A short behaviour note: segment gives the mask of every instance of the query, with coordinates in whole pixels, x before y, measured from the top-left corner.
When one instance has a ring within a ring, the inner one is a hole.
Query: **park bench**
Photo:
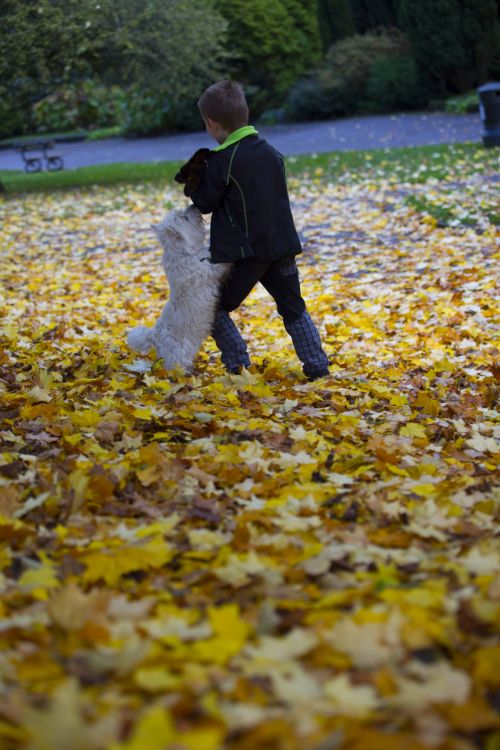
[[[45,160],[48,171],[56,171],[64,169],[64,163],[62,157],[57,155],[49,155],[47,152],[55,147],[54,142],[49,140],[41,140],[24,143],[15,144],[16,150],[20,151],[24,164],[24,171],[30,173],[34,173],[42,170],[42,159]],[[36,151],[40,151],[43,153],[39,156],[32,156],[26,155]]]

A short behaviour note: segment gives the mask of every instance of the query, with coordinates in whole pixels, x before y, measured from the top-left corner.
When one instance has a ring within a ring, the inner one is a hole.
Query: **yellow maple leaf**
[[[18,582],[20,587],[28,591],[38,598],[43,599],[47,599],[47,590],[55,588],[60,585],[57,575],[57,571],[54,562],[47,557],[44,553],[40,553],[41,564],[24,571]]]
[[[409,476],[408,472],[405,470],[395,465],[387,463],[386,465],[386,469],[392,473],[401,476],[405,477]]]
[[[221,729],[216,727],[208,727],[206,728],[193,729],[187,732],[178,733],[176,736],[176,745],[180,748],[187,750],[221,750],[223,740],[225,732]]]
[[[95,622],[103,619],[109,599],[109,593],[102,591],[96,591],[84,594],[74,583],[70,583],[53,594],[47,604],[47,608],[53,622],[66,631],[80,630],[87,621]]]
[[[415,406],[421,408],[425,414],[428,414],[432,416],[437,416],[440,411],[440,405],[438,400],[434,399],[429,396],[424,392],[420,392],[417,397],[415,401]]]
[[[143,690],[153,693],[170,691],[177,688],[181,683],[181,678],[171,673],[163,667],[142,667],[135,672],[134,677],[134,682]]]
[[[147,487],[154,483],[158,480],[161,475],[161,471],[159,467],[155,465],[152,465],[143,470],[139,470],[135,473],[137,477],[143,486]]]
[[[50,393],[47,389],[39,387],[40,386],[35,386],[27,392],[31,402],[36,403],[44,402],[48,403],[53,399]]]
[[[26,747],[26,742],[27,738],[24,730],[0,719],[0,740],[6,740],[6,748],[11,744],[15,743],[18,745]]]
[[[346,674],[342,674],[326,682],[323,688],[326,695],[332,702],[333,708],[335,712],[343,715],[355,717],[362,717],[368,715],[378,707],[379,702],[376,692],[373,687],[367,685],[355,686],[350,682],[349,678]]]
[[[408,399],[407,396],[400,394],[395,394],[390,397],[390,401],[391,405],[398,407],[400,407],[404,406],[408,403]]]
[[[75,426],[80,427],[93,427],[101,421],[101,416],[97,410],[87,409],[81,410],[75,410],[70,416],[72,422]]]
[[[237,604],[229,604],[221,607],[208,607],[209,620],[215,636],[207,640],[193,644],[193,651],[201,661],[212,661],[219,664],[224,664],[241,650],[246,641],[251,627],[241,618]]]
[[[259,640],[259,645],[249,645],[245,648],[245,652],[255,663],[284,662],[302,656],[312,650],[318,643],[318,638],[314,633],[305,629],[296,627],[285,635],[277,637],[264,635]]]
[[[425,438],[426,436],[425,428],[420,424],[411,422],[401,427],[399,435],[406,437],[410,437]]]
[[[500,686],[500,646],[493,645],[478,649],[474,654],[474,676],[479,682],[484,683],[493,688]]]
[[[75,433],[73,434],[64,436],[64,440],[73,446],[80,442],[82,439],[82,435],[79,433]]]
[[[74,492],[74,510],[78,509],[81,505],[86,495],[89,482],[89,474],[82,468],[78,468],[69,476],[69,485]]]
[[[28,709],[23,717],[23,723],[30,734],[30,739],[27,745],[27,750],[71,750],[94,750],[95,746],[82,715],[83,701],[76,680],[70,679],[60,685],[51,698],[48,710]]]
[[[154,706],[146,711],[139,720],[134,728],[131,738],[127,741],[122,743],[113,743],[109,750],[165,750],[168,746],[175,738],[175,733],[171,717],[167,709],[159,706]]]
[[[93,550],[82,555],[81,560],[86,564],[86,570],[82,576],[83,582],[94,582],[100,579],[111,585],[116,585],[123,574],[142,569],[155,568],[160,568],[172,558],[173,552],[161,536],[155,536],[148,543],[139,545],[124,545],[120,547],[116,546],[106,550],[102,549]]]
[[[477,432],[472,438],[466,441],[466,444],[472,448],[476,451],[480,453],[489,452],[493,453],[500,452],[500,442],[493,438],[484,437]]]
[[[418,495],[422,497],[428,497],[433,495],[436,493],[437,489],[436,485],[429,483],[424,483],[420,484],[416,484],[411,487],[411,492]]]
[[[136,418],[144,420],[150,420],[153,416],[153,412],[151,407],[138,407],[134,409],[133,414]]]
[[[403,708],[416,715],[429,706],[436,703],[448,703],[463,704],[467,699],[471,689],[471,681],[469,676],[464,672],[453,667],[446,662],[442,661],[435,664],[423,664],[412,661],[407,668],[407,672],[411,676],[401,675],[394,676],[398,691],[384,698],[388,704],[397,708]]]

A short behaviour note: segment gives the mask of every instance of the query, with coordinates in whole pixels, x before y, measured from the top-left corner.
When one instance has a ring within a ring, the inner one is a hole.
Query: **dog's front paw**
[[[139,326],[130,330],[127,337],[127,343],[133,350],[143,354],[147,354],[152,345],[150,337],[151,331],[153,329],[143,326]]]

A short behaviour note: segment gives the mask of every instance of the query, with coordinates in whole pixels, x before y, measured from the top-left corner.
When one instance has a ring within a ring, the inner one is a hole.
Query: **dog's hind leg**
[[[158,349],[168,324],[168,313],[169,301],[164,306],[160,315],[153,327],[139,326],[130,330],[127,337],[127,342],[130,347],[136,351],[143,354],[147,354],[151,348]]]
[[[139,326],[130,330],[127,337],[127,343],[133,350],[146,355],[148,352],[154,345],[151,339],[151,336],[153,329],[145,326]]]

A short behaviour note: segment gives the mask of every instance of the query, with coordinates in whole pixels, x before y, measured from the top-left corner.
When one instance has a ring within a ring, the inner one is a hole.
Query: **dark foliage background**
[[[222,77],[238,78],[246,87],[253,119],[271,122],[420,108],[472,91],[486,80],[500,77],[500,29],[498,0],[265,0],[97,0],[2,0],[0,7],[0,136],[114,127],[127,134],[139,134],[198,128],[202,124],[196,108],[197,97],[206,85]]]

